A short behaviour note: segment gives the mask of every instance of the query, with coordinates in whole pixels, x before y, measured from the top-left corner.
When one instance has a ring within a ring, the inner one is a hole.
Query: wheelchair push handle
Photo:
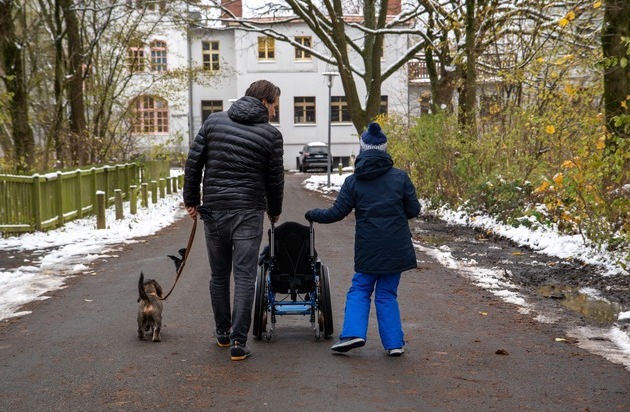
[[[275,223],[272,222],[271,224],[270,235],[270,257],[273,258],[275,257]]]
[[[313,221],[309,221],[309,240],[310,238],[309,247],[309,256],[313,257],[315,255],[314,242],[314,236]]]

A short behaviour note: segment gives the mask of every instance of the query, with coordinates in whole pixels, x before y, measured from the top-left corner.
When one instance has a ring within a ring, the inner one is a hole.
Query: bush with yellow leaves
[[[504,223],[516,225],[536,223],[555,227],[563,234],[581,234],[586,243],[617,252],[622,266],[630,262],[630,179],[627,168],[630,157],[630,148],[627,139],[618,138],[615,145],[606,145],[606,140],[615,138],[607,135],[600,100],[602,91],[595,72],[587,72],[584,61],[577,62],[574,56],[565,56],[552,62],[538,61],[532,68],[545,87],[526,93],[530,100],[519,105],[506,101],[498,103],[499,107],[480,117],[479,132],[472,138],[459,130],[454,116],[445,114],[425,115],[414,119],[407,128],[407,120],[390,116],[383,122],[389,141],[389,149],[398,167],[406,168],[413,180],[419,197],[430,201],[433,206],[448,205],[452,208],[464,207],[471,213],[488,213]],[[580,82],[572,74],[581,73]],[[611,146],[618,148],[614,152],[607,150]]]

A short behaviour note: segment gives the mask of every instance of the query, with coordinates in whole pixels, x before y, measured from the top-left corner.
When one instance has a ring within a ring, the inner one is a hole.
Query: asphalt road
[[[0,411],[375,411],[630,411],[630,374],[623,366],[611,363],[568,342],[558,342],[554,339],[565,334],[559,325],[541,324],[446,268],[419,251],[420,268],[404,273],[399,295],[407,343],[403,357],[389,358],[380,345],[374,317],[372,318],[367,345],[342,356],[329,351],[334,339],[315,341],[307,318],[297,316],[279,317],[276,333],[272,341],[249,339],[253,354],[245,361],[231,362],[228,350],[217,347],[212,338],[212,316],[208,293],[208,267],[201,224],[187,266],[173,294],[165,302],[162,342],[140,341],[136,335],[136,287],[140,270],[169,289],[176,271],[167,256],[186,244],[191,228],[190,218],[185,217],[143,242],[122,247],[117,257],[93,263],[95,275],[77,276],[65,289],[52,293],[49,300],[28,305],[32,314],[0,324]],[[332,300],[336,337],[342,323],[345,295],[352,274],[354,218],[350,216],[340,223],[316,226],[316,245],[320,258],[331,270]],[[285,205],[281,221],[293,220],[304,223],[303,212],[312,207],[327,207],[332,199],[303,189],[300,176],[287,175]]]

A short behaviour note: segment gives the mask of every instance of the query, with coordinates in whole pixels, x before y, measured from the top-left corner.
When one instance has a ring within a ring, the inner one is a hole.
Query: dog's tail
[[[143,272],[141,272],[138,285],[139,299],[140,300],[147,301],[148,303],[149,299],[149,298],[144,289],[144,277]]]

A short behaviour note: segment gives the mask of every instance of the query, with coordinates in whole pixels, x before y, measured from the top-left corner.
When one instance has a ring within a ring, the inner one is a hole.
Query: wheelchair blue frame
[[[253,333],[256,338],[261,339],[263,335],[268,341],[272,338],[276,325],[278,316],[291,315],[298,315],[309,316],[311,327],[317,340],[330,337],[333,332],[333,324],[330,291],[330,282],[328,269],[319,259],[316,255],[314,247],[314,231],[312,221],[309,226],[309,247],[306,272],[303,276],[311,275],[313,280],[313,287],[309,290],[296,293],[294,286],[287,294],[276,291],[272,280],[272,274],[277,273],[277,261],[275,235],[275,225],[270,226],[270,243],[268,249],[269,254],[267,258],[261,260],[259,272],[257,278],[253,322]],[[286,222],[296,228],[305,227],[294,222]],[[271,321],[268,329],[267,320]]]

